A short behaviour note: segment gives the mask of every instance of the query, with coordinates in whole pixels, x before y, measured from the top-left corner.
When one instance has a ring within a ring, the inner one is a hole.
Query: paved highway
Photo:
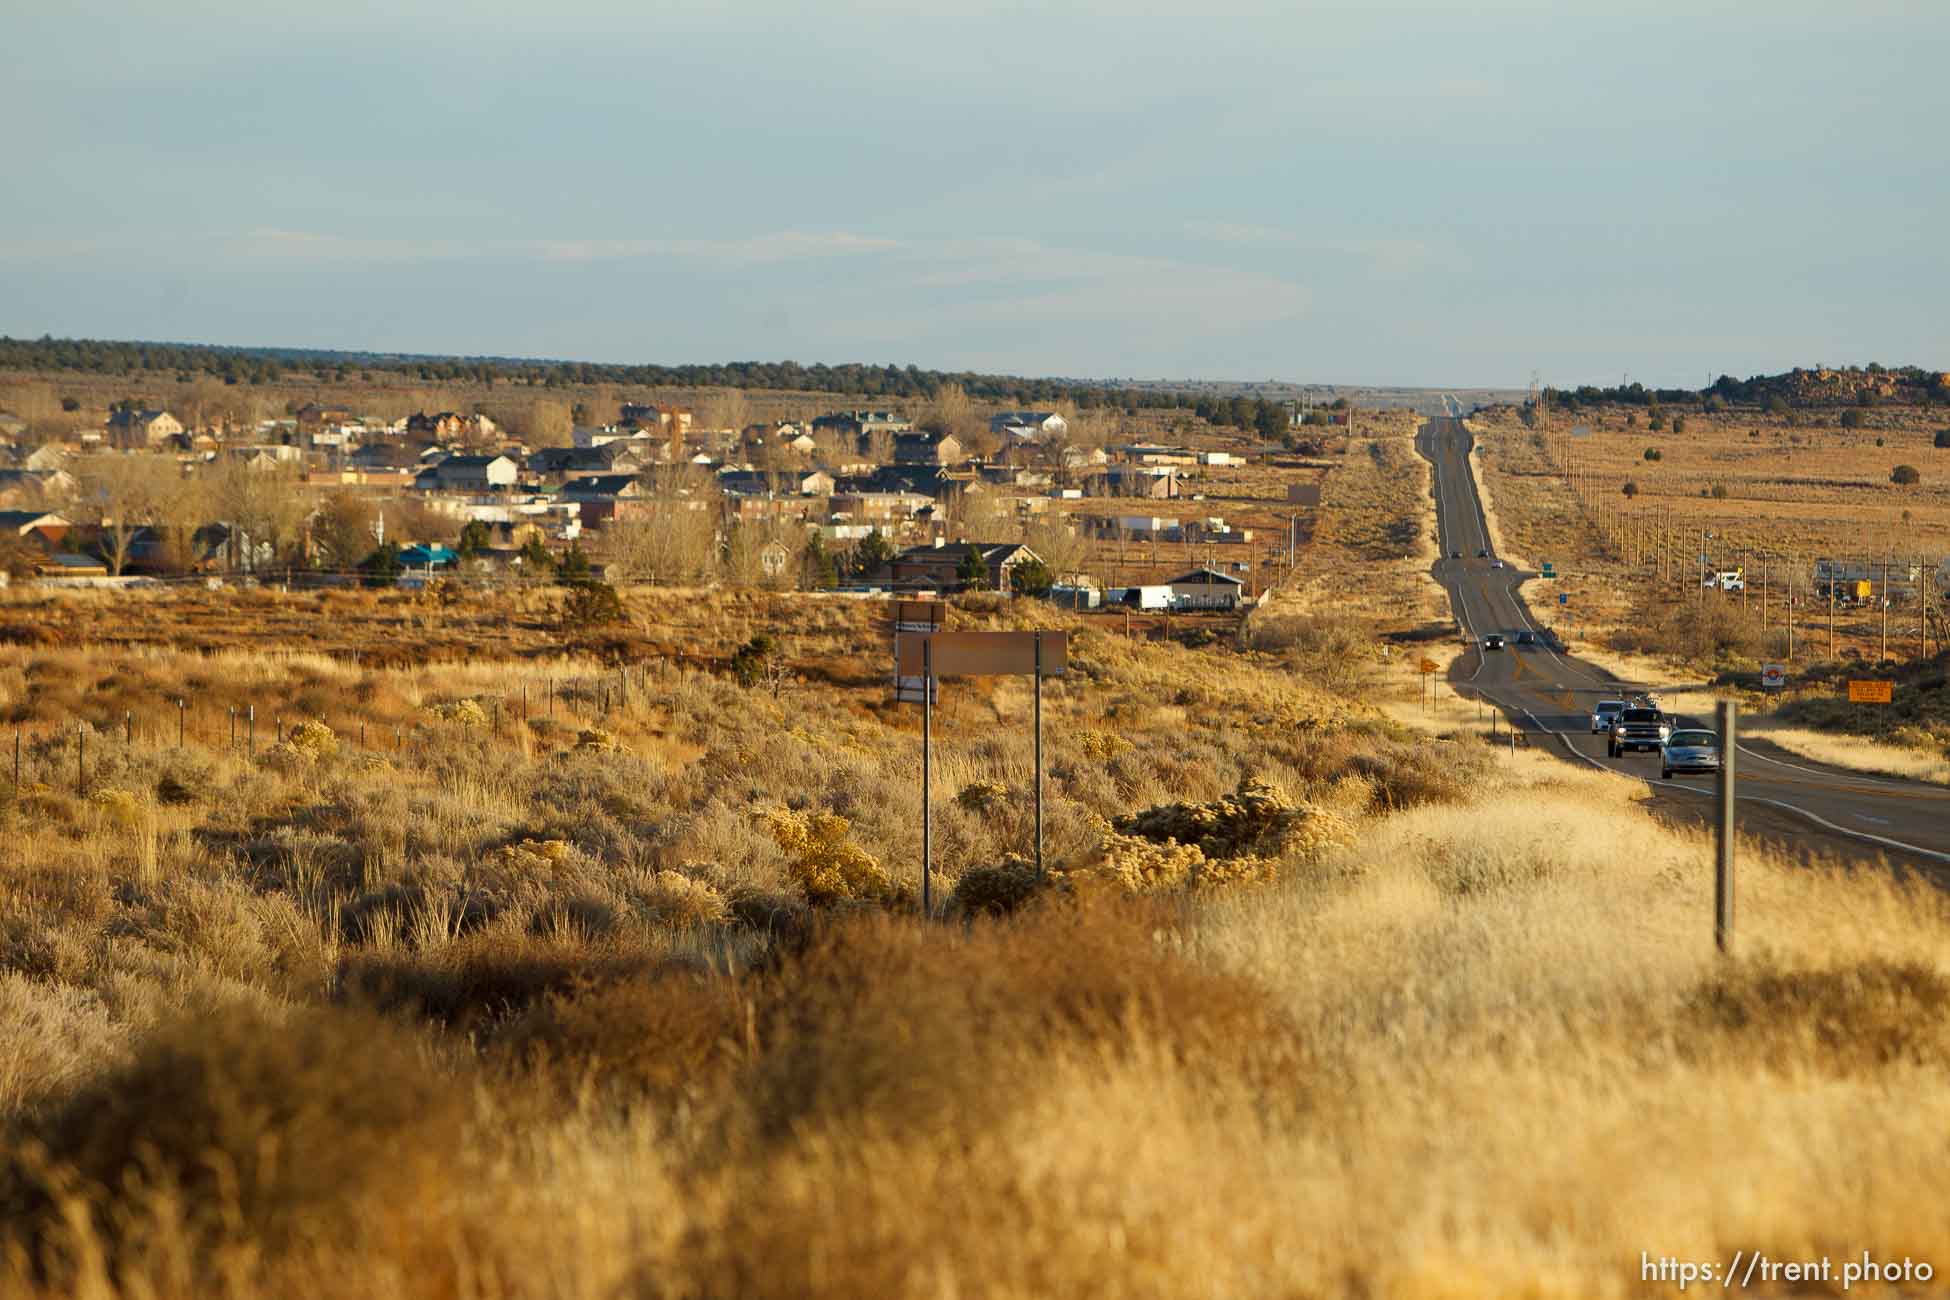
[[[1596,699],[1619,698],[1624,682],[1553,647],[1517,593],[1518,584],[1537,575],[1495,566],[1486,522],[1468,461],[1474,441],[1456,415],[1431,419],[1418,434],[1417,450],[1432,463],[1441,550],[1432,574],[1449,593],[1453,612],[1472,647],[1451,669],[1451,681],[1464,694],[1475,694],[1499,708],[1533,744],[1549,744],[1568,759],[1641,777],[1680,798],[1713,795],[1714,776],[1661,778],[1657,754],[1606,758],[1604,737],[1590,734],[1589,713]],[[1941,872],[1950,862],[1950,789],[1916,782],[1851,773],[1784,754],[1772,746],[1741,743],[1736,773],[1743,816],[1755,811],[1772,826],[1784,815],[1868,853],[1882,852]],[[1508,649],[1483,651],[1481,637],[1499,632],[1509,639]],[[1515,646],[1514,637],[1526,629],[1538,633],[1539,645]],[[1631,684],[1655,692],[1657,684]]]

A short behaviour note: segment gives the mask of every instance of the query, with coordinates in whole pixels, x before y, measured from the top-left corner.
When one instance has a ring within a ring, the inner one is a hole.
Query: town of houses
[[[419,536],[396,537],[406,585],[442,576],[483,578],[521,566],[539,544],[553,554],[580,547],[599,571],[632,526],[680,516],[722,549],[733,535],[756,536],[758,573],[774,585],[827,585],[863,593],[953,592],[976,586],[1009,593],[1020,564],[1035,561],[1039,593],[1085,608],[1122,604],[1152,609],[1231,609],[1252,594],[1252,565],[1241,557],[1253,534],[1205,511],[1196,479],[1211,467],[1240,463],[1241,454],[1152,444],[1086,446],[1071,439],[1064,415],[1049,411],[1003,411],[968,436],[926,431],[895,411],[842,409],[807,421],[701,428],[687,407],[628,401],[605,423],[574,427],[568,445],[529,448],[481,414],[424,411],[389,423],[317,403],[257,426],[249,435],[190,428],[167,409],[117,409],[98,433],[29,447],[17,422],[0,415],[0,542],[14,547],[13,574],[59,585],[265,577],[314,584],[358,582],[360,573],[320,562],[307,519],[275,543],[250,537],[250,525],[211,505],[187,545],[163,545],[168,524],[97,490],[85,467],[139,460],[164,479],[220,471],[257,473],[311,507],[337,494],[379,505],[413,503]],[[1114,586],[1117,567],[1084,560],[1177,542],[1200,559],[1169,579],[1154,573],[1144,585]],[[1047,562],[1025,538],[1076,538]],[[840,563],[819,574],[806,568],[808,549]],[[476,546],[455,546],[471,530]]]

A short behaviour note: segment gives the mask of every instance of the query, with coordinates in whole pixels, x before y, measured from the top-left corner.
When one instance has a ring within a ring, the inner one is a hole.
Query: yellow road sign
[[[1848,685],[1848,698],[1851,703],[1878,703],[1887,704],[1892,702],[1892,683],[1885,681],[1863,680],[1849,680]]]

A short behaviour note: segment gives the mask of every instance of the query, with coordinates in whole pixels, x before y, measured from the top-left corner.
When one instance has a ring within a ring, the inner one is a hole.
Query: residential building
[[[73,476],[62,470],[39,472],[22,469],[0,469],[0,505],[10,509],[26,508],[70,496],[77,486]]]
[[[1046,411],[1017,411],[1003,413],[991,418],[989,424],[991,432],[1017,442],[1037,441],[1046,436],[1062,436],[1067,433],[1067,421],[1058,413]]]
[[[449,456],[422,470],[415,480],[415,486],[420,489],[456,492],[480,492],[501,490],[514,486],[520,468],[511,457],[500,454],[469,454]]]
[[[896,436],[894,443],[895,463],[901,465],[924,465],[947,466],[959,464],[965,459],[964,451],[959,439],[950,434],[907,433]]]
[[[353,469],[365,471],[388,470],[418,470],[421,466],[421,449],[399,442],[384,441],[369,443],[352,452],[347,461]]]
[[[911,520],[933,505],[933,498],[921,493],[897,491],[865,491],[833,494],[828,505],[831,517],[847,519],[863,523],[887,523]]]
[[[948,543],[938,540],[931,545],[906,548],[889,565],[892,586],[912,589],[927,588],[944,591],[959,591],[967,586],[960,574],[972,552],[985,571],[984,585],[989,589],[1004,592],[1010,591],[1010,573],[1018,564],[1036,557],[1030,549],[1018,543]]]
[[[124,409],[111,414],[106,423],[106,440],[114,447],[126,450],[147,450],[184,431],[184,427],[179,420],[165,410],[134,410]]]
[[[20,462],[20,467],[29,471],[44,472],[58,470],[65,468],[68,453],[66,448],[58,443],[49,442],[44,444],[26,455]]]
[[[592,446],[557,447],[540,449],[528,457],[526,468],[537,475],[571,477],[590,474],[633,474],[641,472],[647,464],[642,448],[627,439],[619,439]]]
[[[493,436],[499,427],[488,417],[480,414],[465,415],[450,411],[434,413],[416,413],[408,418],[405,431],[410,439],[414,434],[435,441],[486,439]]]
[[[1189,610],[1215,610],[1230,611],[1239,608],[1245,585],[1240,579],[1209,568],[1201,567],[1170,579],[1166,585],[1170,586],[1174,608]]]
[[[690,408],[643,403],[623,403],[618,426],[631,431],[653,429],[667,432],[675,420],[678,434],[687,434],[693,425],[694,413]]]
[[[895,412],[882,410],[855,410],[829,413],[815,418],[812,422],[812,432],[830,431],[843,437],[861,439],[875,433],[887,433],[896,437],[914,432],[913,422]]]
[[[1173,499],[1183,494],[1176,466],[1112,466],[1091,477],[1088,485],[1093,496],[1125,497],[1141,497],[1155,499]]]
[[[30,510],[0,510],[0,535],[8,535],[33,542],[49,553],[54,552],[74,526],[59,514]]]

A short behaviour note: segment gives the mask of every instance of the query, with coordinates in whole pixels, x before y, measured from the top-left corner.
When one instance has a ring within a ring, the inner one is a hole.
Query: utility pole
[[[1832,661],[1836,656],[1837,583],[1832,573],[1828,584],[1829,604],[1828,637],[1829,643],[1829,656]]]
[[[1890,600],[1888,582],[1889,567],[1886,561],[1882,566],[1882,577],[1880,592],[1882,601],[1881,640],[1879,663],[1888,659],[1888,629]]]

